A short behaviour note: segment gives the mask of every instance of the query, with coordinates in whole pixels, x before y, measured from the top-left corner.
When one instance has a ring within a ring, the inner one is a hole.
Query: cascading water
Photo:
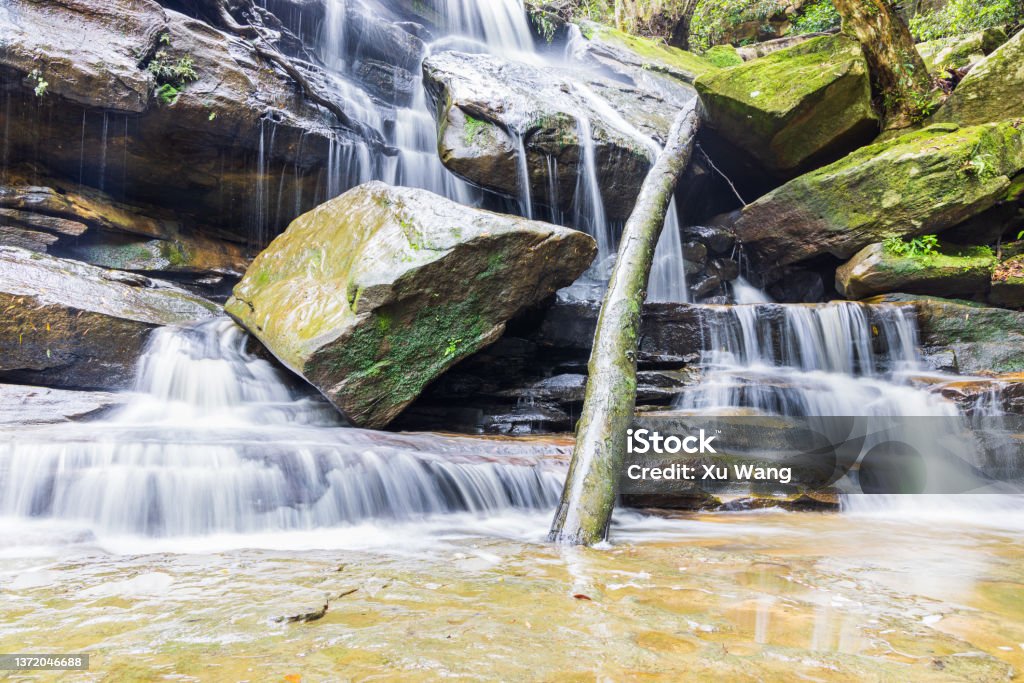
[[[140,364],[136,396],[127,405],[102,421],[27,429],[0,438],[0,515],[18,518],[40,517],[85,524],[98,533],[176,536],[330,528],[374,519],[417,520],[438,513],[464,512],[488,515],[510,510],[551,509],[558,497],[561,474],[544,463],[543,454],[476,440],[377,433],[340,427],[330,406],[310,398],[295,398],[271,364],[245,352],[246,334],[225,318],[190,328],[157,329]]]
[[[713,316],[715,323],[708,326],[703,381],[683,395],[677,405],[683,410],[710,411],[742,407],[787,416],[858,416],[862,415],[955,417],[959,413],[954,405],[938,396],[905,384],[907,373],[924,371],[917,356],[916,328],[905,309],[887,305],[869,306],[847,302],[819,305],[752,304],[729,307],[725,316]]]
[[[482,192],[449,172],[438,159],[435,123],[428,110],[420,68],[413,69],[413,101],[406,106],[388,106],[376,101],[353,81],[351,47],[346,41],[348,0],[329,0],[320,34],[318,49],[320,60],[330,72],[330,84],[345,102],[350,115],[375,130],[383,131],[388,143],[397,150],[396,156],[375,160],[364,143],[339,137],[331,144],[324,201],[373,178],[391,184],[422,188],[467,205],[479,205],[483,199]],[[526,141],[523,132],[510,131],[517,145],[518,212],[525,217],[543,216],[563,225],[573,225],[590,233],[599,241],[599,257],[588,281],[573,289],[569,295],[599,300],[616,254],[618,229],[607,220],[598,180],[591,122],[581,114],[578,135],[583,151],[573,214],[565,216],[553,209],[550,215],[540,213],[530,197],[530,172],[526,155]],[[498,0],[484,3],[465,0],[437,0],[426,3],[440,18],[445,33],[427,46],[427,53],[445,50],[487,51],[510,59],[542,63],[542,58],[536,52],[525,9],[520,0]],[[687,301],[677,210],[672,204],[652,270],[649,301]],[[637,142],[653,160],[661,147],[625,120],[612,106],[586,86],[579,84],[576,92],[610,125]],[[254,233],[264,237],[269,220],[257,206]],[[265,190],[255,198],[258,205],[266,204]],[[551,184],[555,184],[557,168],[550,168]],[[523,111],[523,125],[532,118]]]

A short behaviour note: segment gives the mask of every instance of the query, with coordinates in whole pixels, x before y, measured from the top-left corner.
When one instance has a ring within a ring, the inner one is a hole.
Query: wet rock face
[[[43,163],[54,173],[127,198],[172,208],[259,241],[277,229],[277,216],[293,210],[297,201],[310,207],[324,181],[324,164],[330,154],[333,118],[304,100],[290,77],[258,55],[250,43],[163,7],[151,0],[60,0],[50,3],[10,0],[0,23],[0,79],[9,99],[0,112],[0,126],[7,132],[9,163]],[[274,191],[264,193],[265,212],[253,210],[253,195],[259,191],[260,154],[264,172],[274,179]],[[343,154],[344,140],[359,141],[359,134],[341,130],[336,154]],[[314,67],[306,67],[311,82],[323,84],[324,76]]]
[[[1015,176],[1024,170],[1024,132],[1011,122],[963,128],[942,124],[861,149],[832,164],[799,177],[745,207],[732,226],[756,270],[771,280],[777,277],[782,267],[825,254],[848,260],[863,247],[890,237],[939,233],[981,213],[1007,198]]]
[[[965,301],[901,294],[892,294],[868,300],[868,303],[889,302],[913,307],[917,315],[921,345],[926,360],[936,369],[967,375],[986,375],[1024,372],[1024,312],[989,307]]]
[[[597,249],[591,237],[573,230],[464,207],[424,191],[391,187],[375,182],[358,187],[300,217],[255,260],[226,306],[228,312],[267,346],[278,359],[318,388],[355,425],[383,428],[430,383],[456,362],[500,338],[509,317],[574,281],[592,262]]]
[[[871,88],[867,65],[860,46],[855,40],[842,36],[827,36],[814,39],[736,67],[700,76],[695,84],[705,105],[707,128],[753,157],[769,172],[788,177],[805,168],[814,160],[825,157],[835,158],[869,141],[878,131],[879,121],[871,103]]]
[[[977,64],[958,86],[932,119],[938,122],[952,122],[967,125],[1006,120],[1024,117],[1024,70],[1024,29],[1001,47]]]
[[[175,286],[138,275],[101,269],[81,263],[10,247],[0,247],[0,306],[6,312],[0,321],[0,379],[60,388],[125,389],[132,385],[136,362],[146,342],[146,333],[159,326],[191,323],[215,316],[218,307]]]
[[[596,178],[609,219],[624,220],[631,211],[658,144],[664,140],[678,109],[695,94],[688,86],[670,78],[650,77],[663,87],[660,93],[649,85],[615,81],[593,74],[507,62],[494,56],[444,53],[430,57],[423,65],[425,83],[436,110],[439,133],[439,152],[446,167],[474,184],[510,197],[520,197],[523,153],[531,200],[570,212],[580,190],[579,179],[585,172],[588,146],[592,146]],[[613,112],[604,111],[607,105],[596,103],[591,92],[610,102]]]
[[[0,425],[27,425],[50,424],[98,418],[111,410],[124,404],[130,400],[130,394],[95,391],[82,392],[18,385],[0,384]]]
[[[246,251],[240,244],[210,237],[218,233],[213,228],[183,224],[174,214],[151,206],[135,206],[116,201],[104,193],[50,178],[32,179],[5,173],[0,179],[0,245],[26,248],[30,250],[78,260],[94,265],[171,278],[210,294],[240,278],[249,261]]]

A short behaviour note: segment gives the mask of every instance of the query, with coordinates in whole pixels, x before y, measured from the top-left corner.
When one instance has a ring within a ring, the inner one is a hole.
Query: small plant
[[[445,356],[447,357],[456,355],[460,344],[462,343],[463,339],[449,338],[447,344],[445,351]]]
[[[530,8],[529,15],[531,22],[541,36],[549,45],[553,42],[557,29],[556,25],[544,10]]]
[[[42,75],[40,70],[37,68],[30,73],[28,77],[29,81],[34,83],[34,92],[36,96],[41,98],[46,94],[49,84]]]
[[[464,126],[464,141],[466,145],[473,145],[489,124],[485,121],[467,114]]]
[[[199,80],[199,76],[194,67],[194,61],[190,55],[185,55],[175,60],[163,49],[159,49],[146,68],[154,76],[158,85],[156,96],[166,105],[174,104],[186,84]],[[169,33],[163,33],[159,39],[160,45],[170,46],[170,37]]]
[[[795,33],[802,34],[825,32],[840,26],[841,18],[832,1],[833,0],[818,0],[812,4],[803,6],[802,12],[793,24]]]
[[[938,254],[939,241],[936,235],[922,235],[908,240],[895,236],[886,239],[883,245],[885,251],[895,256],[910,258],[924,258],[934,256]]]

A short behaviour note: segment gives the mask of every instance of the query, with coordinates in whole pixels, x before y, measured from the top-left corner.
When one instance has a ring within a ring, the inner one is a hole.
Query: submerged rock
[[[936,254],[916,256],[900,256],[892,253],[879,243],[864,248],[836,272],[836,288],[844,298],[859,299],[887,292],[901,292],[945,296],[970,297],[988,292],[993,271],[998,261],[989,247],[970,247],[956,248],[950,245],[941,245]]]
[[[359,187],[296,219],[253,263],[226,306],[228,312],[267,346],[283,363],[317,387],[355,425],[383,428],[452,364],[498,339],[512,315],[574,281],[590,264],[597,250],[591,237],[577,231],[468,208],[421,190],[389,187],[376,181]]]
[[[967,125],[1006,120],[1024,117],[1024,36],[1023,29],[1001,47],[976,65],[958,86],[932,119],[937,122],[952,122]]]
[[[839,156],[871,140],[878,133],[879,121],[871,102],[871,89],[868,68],[859,43],[845,36],[827,36],[814,39],[739,66],[701,76],[695,84],[705,105],[707,127],[733,145],[754,156],[767,171],[789,176],[818,158]]]
[[[5,313],[0,319],[0,378],[10,381],[65,388],[122,389],[132,386],[136,362],[146,343],[146,333],[155,327],[190,323],[212,317],[218,313],[217,306],[172,285],[138,275],[102,269],[74,261],[61,259],[12,247],[0,247],[0,309]]]
[[[624,220],[631,211],[658,145],[664,140],[679,108],[696,94],[690,87],[667,78],[661,92],[584,72],[510,62],[488,55],[472,55],[448,52],[432,56],[423,64],[426,86],[435,105],[439,131],[439,153],[446,168],[474,184],[510,197],[522,197],[521,177],[528,176],[530,201],[570,212],[577,201],[588,202],[588,196],[577,197],[589,155],[609,219]]]
[[[745,207],[733,227],[757,271],[776,278],[779,268],[827,253],[846,260],[865,246],[891,237],[937,233],[959,224],[1006,199],[1014,177],[1024,169],[1024,132],[1011,122],[963,128],[949,125],[937,125],[882,143],[860,149],[837,162],[797,178]]]

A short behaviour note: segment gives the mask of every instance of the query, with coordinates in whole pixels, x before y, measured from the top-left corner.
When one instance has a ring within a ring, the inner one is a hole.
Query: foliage
[[[33,89],[36,96],[38,97],[42,97],[46,94],[49,84],[44,78],[39,69],[34,69],[28,76],[29,80],[35,84]]]
[[[528,8],[528,15],[532,25],[549,45],[553,42],[557,30],[557,26],[546,11],[532,7]]]
[[[923,235],[907,240],[897,236],[886,239],[883,245],[885,251],[895,256],[913,258],[920,258],[933,256],[938,254],[938,239],[936,235]]]
[[[635,35],[654,37],[669,38],[679,20],[695,0],[621,0],[622,18],[622,29]],[[551,0],[542,4],[545,8],[554,11],[563,18],[570,21],[588,20],[612,26],[616,26],[615,7],[615,0]]]
[[[832,0],[817,0],[803,8],[801,14],[794,22],[793,26],[795,34],[803,34],[825,32],[837,28],[841,25],[841,18]]]
[[[917,40],[924,41],[953,36],[957,36],[987,28],[1024,23],[1024,0],[951,0],[942,8],[933,12],[917,14],[911,18],[910,29]]]
[[[175,102],[186,84],[199,80],[192,57],[187,54],[176,60],[168,54],[166,50],[160,48],[146,68],[156,79],[158,85],[156,96],[165,104],[169,105]],[[160,44],[170,46],[170,35],[165,33],[160,36]]]
[[[769,19],[784,12],[787,4],[782,0],[699,0],[691,25],[690,40],[691,47],[697,51],[702,52],[721,42],[722,37],[733,27],[742,24],[756,21],[762,24],[761,28],[767,32],[771,30]]]

